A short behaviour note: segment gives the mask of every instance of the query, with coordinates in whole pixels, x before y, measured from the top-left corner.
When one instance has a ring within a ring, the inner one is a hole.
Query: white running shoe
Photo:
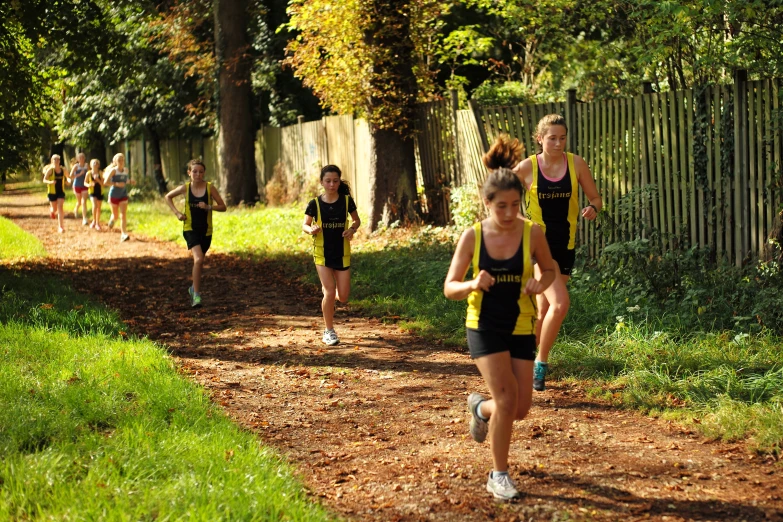
[[[515,483],[507,473],[499,474],[493,478],[493,475],[491,471],[486,487],[487,492],[492,493],[495,499],[509,500],[520,497],[520,494],[516,487]]]
[[[88,225],[88,220],[85,218],[83,218],[82,223],[83,227],[84,226]]]
[[[121,234],[120,241],[121,242],[127,241],[129,239],[129,235],[127,234]]]
[[[333,346],[339,344],[339,339],[334,329],[329,329],[324,331],[322,339],[323,343],[329,346]]]
[[[78,207],[74,209],[74,218],[78,219]]]
[[[109,219],[108,223],[108,227],[111,228],[113,227],[114,223],[114,218],[113,216]]]
[[[480,394],[475,392],[468,395],[467,402],[468,411],[471,415],[471,418],[469,426],[469,432],[472,438],[477,442],[481,443],[485,441],[489,428],[488,421],[484,420],[477,415],[477,407],[478,403],[482,402],[486,399]]]

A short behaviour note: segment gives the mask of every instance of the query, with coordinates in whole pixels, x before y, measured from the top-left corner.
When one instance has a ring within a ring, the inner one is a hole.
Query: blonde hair
[[[112,159],[112,165],[117,166],[117,163],[120,158],[124,160],[125,159],[124,154],[120,153],[118,153],[114,155]]]
[[[493,170],[503,168],[512,169],[521,160],[522,154],[522,145],[517,138],[511,139],[509,135],[503,133],[498,136],[486,154],[482,158],[483,162],[488,169]]]
[[[100,166],[100,162],[98,159],[94,158],[92,159],[91,159],[89,164],[91,168],[97,164],[99,168]]]
[[[538,139],[542,138],[551,126],[558,125],[563,126],[566,130],[566,134],[568,131],[565,118],[561,115],[557,114],[549,114],[540,119],[536,127],[533,137],[535,142],[539,145],[539,149],[541,149],[541,145]]]
[[[61,156],[57,154],[53,154],[50,160],[53,165],[53,163],[55,158],[58,159],[62,160]]]

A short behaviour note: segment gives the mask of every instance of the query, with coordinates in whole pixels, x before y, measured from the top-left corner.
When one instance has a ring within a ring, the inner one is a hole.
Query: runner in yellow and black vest
[[[508,458],[513,422],[525,418],[530,409],[532,396],[533,364],[536,350],[535,329],[537,314],[535,296],[544,291],[556,279],[556,269],[543,232],[539,226],[518,216],[523,189],[519,180],[509,168],[492,170],[483,185],[484,202],[491,216],[462,233],[444,285],[444,293],[448,299],[468,299],[466,330],[469,350],[489,390],[490,400],[475,392],[470,394],[467,403],[470,420],[469,433],[475,441],[482,442],[487,438],[489,417],[493,417],[493,429],[489,435],[493,465],[485,487],[496,498],[505,500],[520,496],[513,479],[508,472]],[[540,269],[539,278],[534,275],[534,259]],[[464,280],[469,267],[472,267],[472,280]],[[495,157],[485,157],[485,164],[495,164]]]
[[[321,170],[320,180],[325,193],[310,201],[306,209],[302,230],[313,237],[313,257],[323,290],[322,309],[325,326],[322,341],[329,346],[339,344],[339,339],[334,329],[335,300],[346,303],[350,293],[350,242],[361,224],[355,203],[350,194],[350,188],[341,178],[341,171],[336,165],[327,165]]]
[[[89,196],[92,203],[92,220],[89,226],[99,231],[101,230],[100,221],[102,202],[104,198],[103,193],[103,173],[100,169],[100,162],[97,158],[90,161],[90,168],[85,177],[85,185],[88,189]]]
[[[201,274],[205,256],[211,245],[213,228],[212,223],[212,211],[224,212],[227,208],[218,191],[211,183],[205,181],[205,164],[200,160],[191,160],[188,165],[188,172],[192,181],[170,191],[165,197],[166,203],[179,220],[183,221],[183,236],[193,257],[192,284],[188,289],[189,300],[191,307],[198,308],[202,306],[201,288]],[[185,200],[184,213],[179,211],[173,203],[173,198],[184,194]]]
[[[539,154],[532,156],[517,164],[514,170],[527,189],[526,204],[528,218],[543,227],[553,257],[558,264],[560,275],[547,291],[538,297],[539,319],[537,328],[538,354],[535,365],[534,390],[545,391],[545,380],[548,369],[548,358],[570,304],[567,286],[575,261],[575,243],[579,216],[593,221],[602,207],[602,201],[587,163],[580,157],[566,151],[567,131],[565,119],[558,115],[548,115],[541,119],[537,126],[535,138],[542,150]],[[514,148],[508,139],[504,144],[502,140],[493,145],[506,149],[507,157]],[[582,190],[589,204],[580,210],[578,188]],[[517,147],[516,151],[517,157],[522,147]]]
[[[43,175],[43,183],[47,185],[47,196],[50,207],[50,218],[58,220],[58,233],[64,233],[64,203],[65,199],[64,184],[71,182],[64,168],[61,164],[61,157],[55,153],[51,158],[51,163],[44,168]]]

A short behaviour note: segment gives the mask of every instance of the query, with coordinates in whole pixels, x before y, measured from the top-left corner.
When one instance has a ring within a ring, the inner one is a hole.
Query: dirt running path
[[[210,253],[204,275],[204,309],[192,311],[185,300],[191,263],[184,248],[132,235],[130,241],[120,244],[118,231],[94,232],[71,217],[65,234],[58,236],[42,196],[11,189],[0,196],[0,212],[43,240],[52,258],[31,269],[58,273],[120,312],[131,330],[164,344],[176,355],[183,371],[205,386],[235,420],[284,453],[297,466],[312,495],[337,513],[354,520],[675,520],[783,520],[783,469],[771,459],[750,455],[739,445],[711,442],[677,425],[612,408],[588,397],[577,387],[553,381],[548,392],[535,394],[531,416],[515,428],[510,470],[525,497],[514,504],[496,504],[483,489],[490,462],[489,446],[476,444],[467,436],[466,395],[485,387],[466,354],[435,347],[395,327],[339,309],[336,320],[343,344],[326,350],[320,343],[319,299],[313,289],[291,284],[285,273],[278,273],[261,264]],[[88,284],[83,269],[88,264],[99,267],[103,285]]]

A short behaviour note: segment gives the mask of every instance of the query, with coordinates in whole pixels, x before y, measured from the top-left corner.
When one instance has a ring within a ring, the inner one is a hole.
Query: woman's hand
[[[592,205],[588,205],[582,209],[581,215],[586,219],[591,220],[589,221],[595,220],[598,214],[596,207]]]
[[[176,215],[177,219],[184,222],[186,220],[186,216],[182,213],[181,212],[177,212]]]
[[[491,286],[495,285],[495,278],[491,276],[491,274],[485,270],[481,270],[478,275],[473,281],[472,290],[481,290],[487,292],[489,291]]]
[[[350,240],[355,235],[356,231],[353,227],[349,227],[342,233],[342,237],[346,238]]]
[[[315,235],[321,231],[321,227],[319,227],[317,223],[312,223],[310,226],[310,233],[311,235]]]
[[[545,289],[544,285],[536,279],[531,277],[528,280],[523,291],[526,295],[534,295],[541,294]]]

